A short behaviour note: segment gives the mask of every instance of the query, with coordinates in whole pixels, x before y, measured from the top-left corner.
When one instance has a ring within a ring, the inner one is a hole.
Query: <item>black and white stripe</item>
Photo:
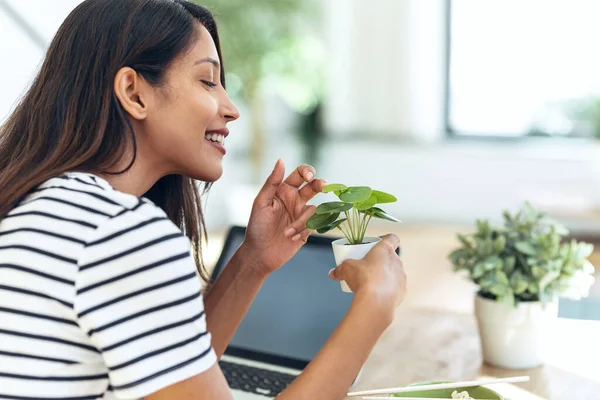
[[[0,222],[0,399],[91,399],[140,398],[176,382],[203,372],[217,362],[207,330],[199,281],[188,240],[163,212],[149,201],[116,191],[104,180],[86,173],[69,173],[46,182],[35,189]]]

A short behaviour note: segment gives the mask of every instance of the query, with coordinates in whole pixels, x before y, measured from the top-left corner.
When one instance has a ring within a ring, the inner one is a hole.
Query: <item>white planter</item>
[[[336,264],[337,267],[344,261],[348,259],[362,259],[371,249],[377,242],[381,241],[381,238],[377,237],[364,237],[363,244],[355,245],[350,245],[346,238],[336,240],[332,242],[333,251]],[[341,287],[344,292],[352,293],[345,281],[341,281]]]
[[[508,369],[521,369],[534,368],[543,364],[548,350],[552,344],[551,340],[554,330],[554,324],[558,316],[558,303],[557,299],[543,307],[540,302],[522,302],[516,308],[502,303],[476,296],[475,301],[475,313],[478,325],[484,361],[489,364]]]

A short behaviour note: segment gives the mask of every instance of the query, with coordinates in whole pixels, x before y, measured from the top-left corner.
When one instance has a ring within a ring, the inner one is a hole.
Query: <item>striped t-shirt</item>
[[[137,399],[177,382],[201,373],[215,364],[216,358],[206,326],[200,282],[191,253],[190,242],[161,210],[150,201],[116,191],[105,181],[91,174],[68,173],[44,183],[35,189],[0,222],[0,399]]]

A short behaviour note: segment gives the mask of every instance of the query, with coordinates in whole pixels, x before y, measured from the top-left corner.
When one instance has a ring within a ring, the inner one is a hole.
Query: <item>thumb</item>
[[[330,270],[329,272],[329,276],[332,280],[341,281],[345,279],[343,277],[344,273],[343,263],[335,268]]]
[[[340,280],[337,276],[337,272],[336,272],[338,268],[333,268],[335,269],[331,269],[328,274],[331,279],[334,280]]]
[[[393,234],[388,234],[381,237],[382,239],[380,243],[377,244],[380,246],[386,246],[393,251],[395,251],[399,248],[400,244],[400,239],[397,235]]]
[[[283,181],[285,172],[285,166],[282,160],[278,159],[275,165],[274,169],[267,179],[265,183],[259,192],[256,198],[256,202],[261,205],[266,205],[270,204],[276,193],[279,186]]]

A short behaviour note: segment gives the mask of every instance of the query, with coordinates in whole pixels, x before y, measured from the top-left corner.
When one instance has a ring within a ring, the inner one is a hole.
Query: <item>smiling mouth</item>
[[[225,135],[213,133],[208,133],[205,135],[205,139],[212,142],[217,143],[221,145],[224,145],[224,141]]]

